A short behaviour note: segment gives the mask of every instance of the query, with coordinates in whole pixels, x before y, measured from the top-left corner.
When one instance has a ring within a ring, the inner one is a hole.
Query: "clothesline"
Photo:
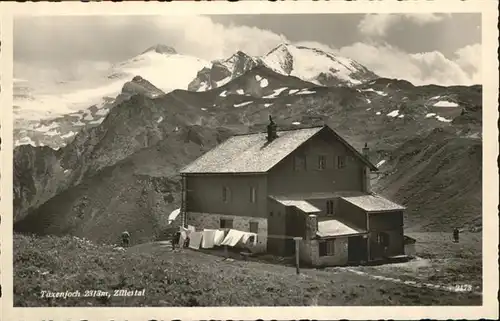
[[[196,231],[196,227],[188,225],[188,228],[180,227],[181,234],[179,238],[179,244],[183,245],[187,239],[189,243],[188,247],[195,249],[204,248],[212,248],[215,246],[229,246],[233,247],[239,245],[251,245],[248,243],[253,243],[253,247],[257,245],[257,239],[260,238],[271,239],[294,240],[298,237],[291,236],[256,233],[227,228],[215,229],[203,229],[203,231]],[[300,236],[298,239],[302,239]]]
[[[249,232],[241,231],[246,233],[251,233],[255,235],[257,237],[261,237],[279,239],[288,239],[293,240],[298,237],[304,238],[303,236],[294,236],[280,235],[266,234],[251,232]],[[205,229],[208,230],[227,230],[227,231],[231,230],[235,230],[242,231],[237,229],[229,228],[221,228],[217,229]]]

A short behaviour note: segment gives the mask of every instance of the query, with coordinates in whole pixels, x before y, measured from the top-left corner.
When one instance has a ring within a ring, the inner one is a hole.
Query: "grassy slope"
[[[406,142],[393,152],[384,168],[386,176],[381,179],[375,187],[377,191],[407,206],[405,224],[411,231],[451,231],[456,227],[464,228],[481,226],[482,176],[482,143],[480,139],[472,138],[457,134],[455,127],[441,130],[435,130],[427,136],[415,138]]]
[[[417,288],[385,281],[371,279],[340,269],[324,271],[303,269],[301,276],[296,276],[295,268],[258,262],[222,261],[220,257],[189,250],[174,252],[159,244],[148,244],[122,252],[105,245],[98,246],[72,237],[52,237],[34,238],[15,234],[14,241],[14,302],[15,306],[248,306],[355,305],[478,305],[482,299],[475,294],[449,293],[431,289]],[[146,289],[145,297],[134,297],[43,299],[39,297],[41,290],[57,291],[94,289],[111,292],[115,289]]]
[[[81,184],[70,188],[51,199],[14,226],[16,231],[23,232],[60,235],[69,234],[87,238],[99,242],[116,242],[124,230],[131,232],[134,237],[134,242],[145,242],[153,240],[162,235],[167,215],[179,205],[180,183],[177,172],[185,163],[185,159],[193,160],[209,148],[216,145],[218,140],[228,133],[223,129],[213,130],[197,126],[193,126],[173,134],[152,147],[140,150],[125,160],[105,168],[97,175],[84,179]]]

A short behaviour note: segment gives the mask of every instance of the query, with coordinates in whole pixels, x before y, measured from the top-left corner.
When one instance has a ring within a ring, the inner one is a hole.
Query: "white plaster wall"
[[[209,213],[191,212],[186,212],[186,224],[194,226],[196,230],[211,229],[216,229],[220,228],[220,219],[233,219],[233,228],[237,230],[250,232],[250,222],[258,222],[258,231],[257,244],[255,248],[255,252],[266,252],[267,248],[267,243],[268,227],[266,218],[236,216],[229,215]]]

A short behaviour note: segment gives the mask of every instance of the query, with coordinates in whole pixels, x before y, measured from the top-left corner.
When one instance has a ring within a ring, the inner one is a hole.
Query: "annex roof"
[[[359,196],[366,195],[366,193],[361,191],[334,191],[330,192],[309,192],[295,193],[291,193],[280,195],[271,195],[269,196],[278,201],[287,200],[303,200],[326,199],[331,199],[341,197],[346,197]]]
[[[301,210],[302,212],[307,213],[317,213],[322,211],[316,207],[308,202],[304,200],[282,200],[274,198],[276,201],[285,206],[294,206]]]
[[[268,171],[300,146],[322,130],[329,130],[364,162],[373,170],[377,170],[377,168],[328,126],[313,127],[283,131],[277,131],[278,137],[269,143],[266,138],[268,134],[266,132],[233,136],[227,140],[206,153],[184,168],[179,172],[182,174],[193,174],[252,173],[264,173]]]
[[[347,197],[342,197],[342,199],[368,212],[379,212],[396,211],[403,210],[406,208],[385,198],[375,194],[369,194],[367,195]]]
[[[347,224],[335,219],[330,219],[332,220],[327,220],[318,222],[318,228],[317,235],[320,237],[329,237],[349,235],[366,233],[368,231],[361,229],[347,225]]]

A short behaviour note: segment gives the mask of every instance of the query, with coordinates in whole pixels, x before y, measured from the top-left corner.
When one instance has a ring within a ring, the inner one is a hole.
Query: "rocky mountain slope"
[[[173,48],[163,45],[157,45],[149,48],[140,54],[125,61],[116,64],[104,71],[96,71],[90,70],[85,78],[69,82],[60,82],[56,84],[34,83],[17,78],[14,84],[14,108],[15,124],[14,141],[16,145],[26,145],[60,147],[69,139],[73,137],[80,128],[86,126],[93,126],[100,123],[112,107],[133,94],[141,92],[151,96],[159,95],[177,89],[186,89],[199,70],[207,66],[211,66],[210,62],[194,57],[177,53]]]
[[[416,86],[402,80],[380,78],[358,85],[325,87],[277,72],[263,65],[259,65],[221,86],[208,91],[196,92],[177,90],[158,96],[139,93],[115,105],[101,123],[91,128],[84,127],[70,143],[56,151],[38,147],[18,147],[15,152],[16,173],[14,187],[16,231],[60,234],[69,233],[99,241],[115,241],[123,229],[131,230],[143,241],[161,235],[166,215],[179,204],[179,184],[178,169],[234,133],[263,130],[271,113],[281,129],[327,123],[358,148],[368,141],[373,159],[385,174],[376,184],[377,190],[410,207],[409,213],[419,213],[408,224],[418,229],[449,229],[451,213],[442,197],[450,198],[450,194],[437,191],[454,176],[452,194],[470,182],[463,175],[452,175],[460,168],[469,168],[472,176],[481,171],[476,152],[481,143],[481,86],[464,87]],[[477,189],[462,192],[469,195],[460,206],[471,204],[461,224],[480,214],[476,204]],[[435,169],[447,162],[454,167],[448,171],[449,175],[436,175]],[[441,129],[450,136],[431,136],[434,129]],[[430,211],[429,198],[431,193],[433,207]]]
[[[110,109],[136,94],[142,94],[148,97],[153,98],[163,94],[163,92],[148,81],[139,76],[135,76],[132,80],[125,83],[122,88],[120,93],[114,98],[108,97],[103,99],[102,105],[93,105],[88,108],[66,114],[52,118],[48,118],[39,120],[35,119],[17,119],[13,133],[15,145],[48,146],[52,148],[59,148],[67,144],[82,128],[91,128],[97,126],[104,120]]]
[[[376,74],[351,59],[341,57],[319,49],[287,44],[281,44],[262,57],[252,57],[243,52],[239,51],[227,59],[213,61],[211,67],[206,67],[199,71],[196,78],[189,84],[188,89],[194,91],[204,91],[219,87],[238,77],[257,66],[264,66],[283,75],[296,77],[305,81],[313,83],[319,86],[330,86],[343,85],[348,86],[360,84],[369,80],[379,78]]]

